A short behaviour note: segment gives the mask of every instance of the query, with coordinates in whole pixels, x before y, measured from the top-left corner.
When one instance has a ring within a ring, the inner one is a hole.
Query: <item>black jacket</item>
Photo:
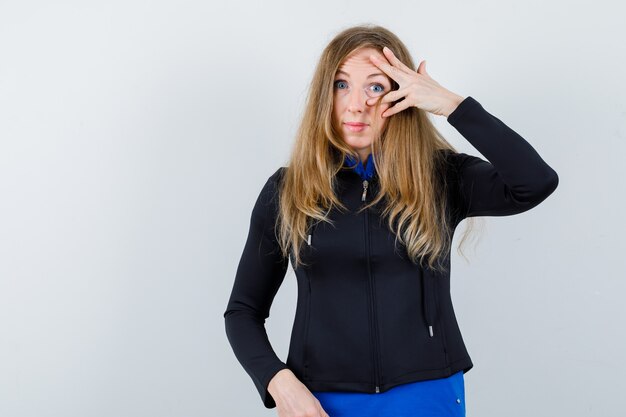
[[[268,339],[264,324],[274,297],[284,278],[289,262],[281,255],[274,233],[277,210],[277,190],[285,167],[280,167],[266,182],[252,210],[249,233],[237,270],[231,295],[224,315],[227,336],[238,360],[254,382],[266,408],[277,406],[267,390],[268,383],[279,370],[288,368],[312,391],[353,391],[371,393],[384,392],[399,384],[449,376],[460,370],[466,372],[474,366],[465,347],[454,313],[450,292],[450,275],[411,263],[406,253],[394,246],[395,236],[380,217],[380,205],[357,214],[357,209],[363,205],[364,183],[353,169],[343,169],[337,174],[339,199],[349,208],[349,212],[330,211],[333,226],[323,222],[313,225],[302,256],[311,266],[295,269],[298,286],[297,305],[286,363],[277,357]],[[455,228],[465,218],[473,216],[505,216],[524,212],[539,204],[553,192],[558,184],[558,175],[523,138],[486,110],[472,97],[466,97],[447,119],[489,162],[468,154],[442,150],[442,175],[446,177],[451,227]],[[369,182],[365,199],[370,202],[379,187],[377,175]],[[450,269],[450,251],[444,256],[444,265]]]

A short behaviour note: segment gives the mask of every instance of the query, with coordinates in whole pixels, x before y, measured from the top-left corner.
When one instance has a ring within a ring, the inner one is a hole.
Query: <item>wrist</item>
[[[444,111],[443,114],[446,118],[449,117],[450,114],[454,112],[459,105],[459,104],[466,98],[456,94],[452,94],[452,96],[449,102],[449,104]]]
[[[282,385],[294,375],[290,369],[282,369],[278,371],[270,381],[267,389],[276,402],[277,397],[279,397]]]

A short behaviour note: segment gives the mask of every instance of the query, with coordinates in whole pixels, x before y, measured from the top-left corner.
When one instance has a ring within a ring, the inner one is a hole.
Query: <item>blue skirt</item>
[[[310,391],[319,400],[324,410],[332,417],[465,417],[465,397],[463,371],[460,371],[448,377],[414,382],[399,385],[381,393],[366,393],[338,391]]]

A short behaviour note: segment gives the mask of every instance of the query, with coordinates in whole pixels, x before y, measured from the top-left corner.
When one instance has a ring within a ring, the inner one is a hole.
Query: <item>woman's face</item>
[[[375,102],[369,105],[365,102],[368,98],[381,97],[391,90],[391,81],[383,72],[370,61],[369,56],[374,55],[385,61],[387,61],[383,54],[375,49],[368,47],[353,52],[343,61],[335,75],[333,93],[333,123],[336,129],[347,144],[357,151],[362,161],[366,160],[370,152],[370,144],[383,130],[388,118],[382,118],[381,114],[392,104],[388,103],[381,104],[376,111]]]

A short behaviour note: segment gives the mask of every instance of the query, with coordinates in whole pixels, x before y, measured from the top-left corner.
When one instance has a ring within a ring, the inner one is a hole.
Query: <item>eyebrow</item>
[[[381,75],[386,77],[386,75],[382,73],[378,72],[380,73],[374,73],[367,76],[368,79],[373,77]],[[350,76],[351,75],[342,70],[338,70],[337,73],[338,74],[342,73],[348,76]]]

